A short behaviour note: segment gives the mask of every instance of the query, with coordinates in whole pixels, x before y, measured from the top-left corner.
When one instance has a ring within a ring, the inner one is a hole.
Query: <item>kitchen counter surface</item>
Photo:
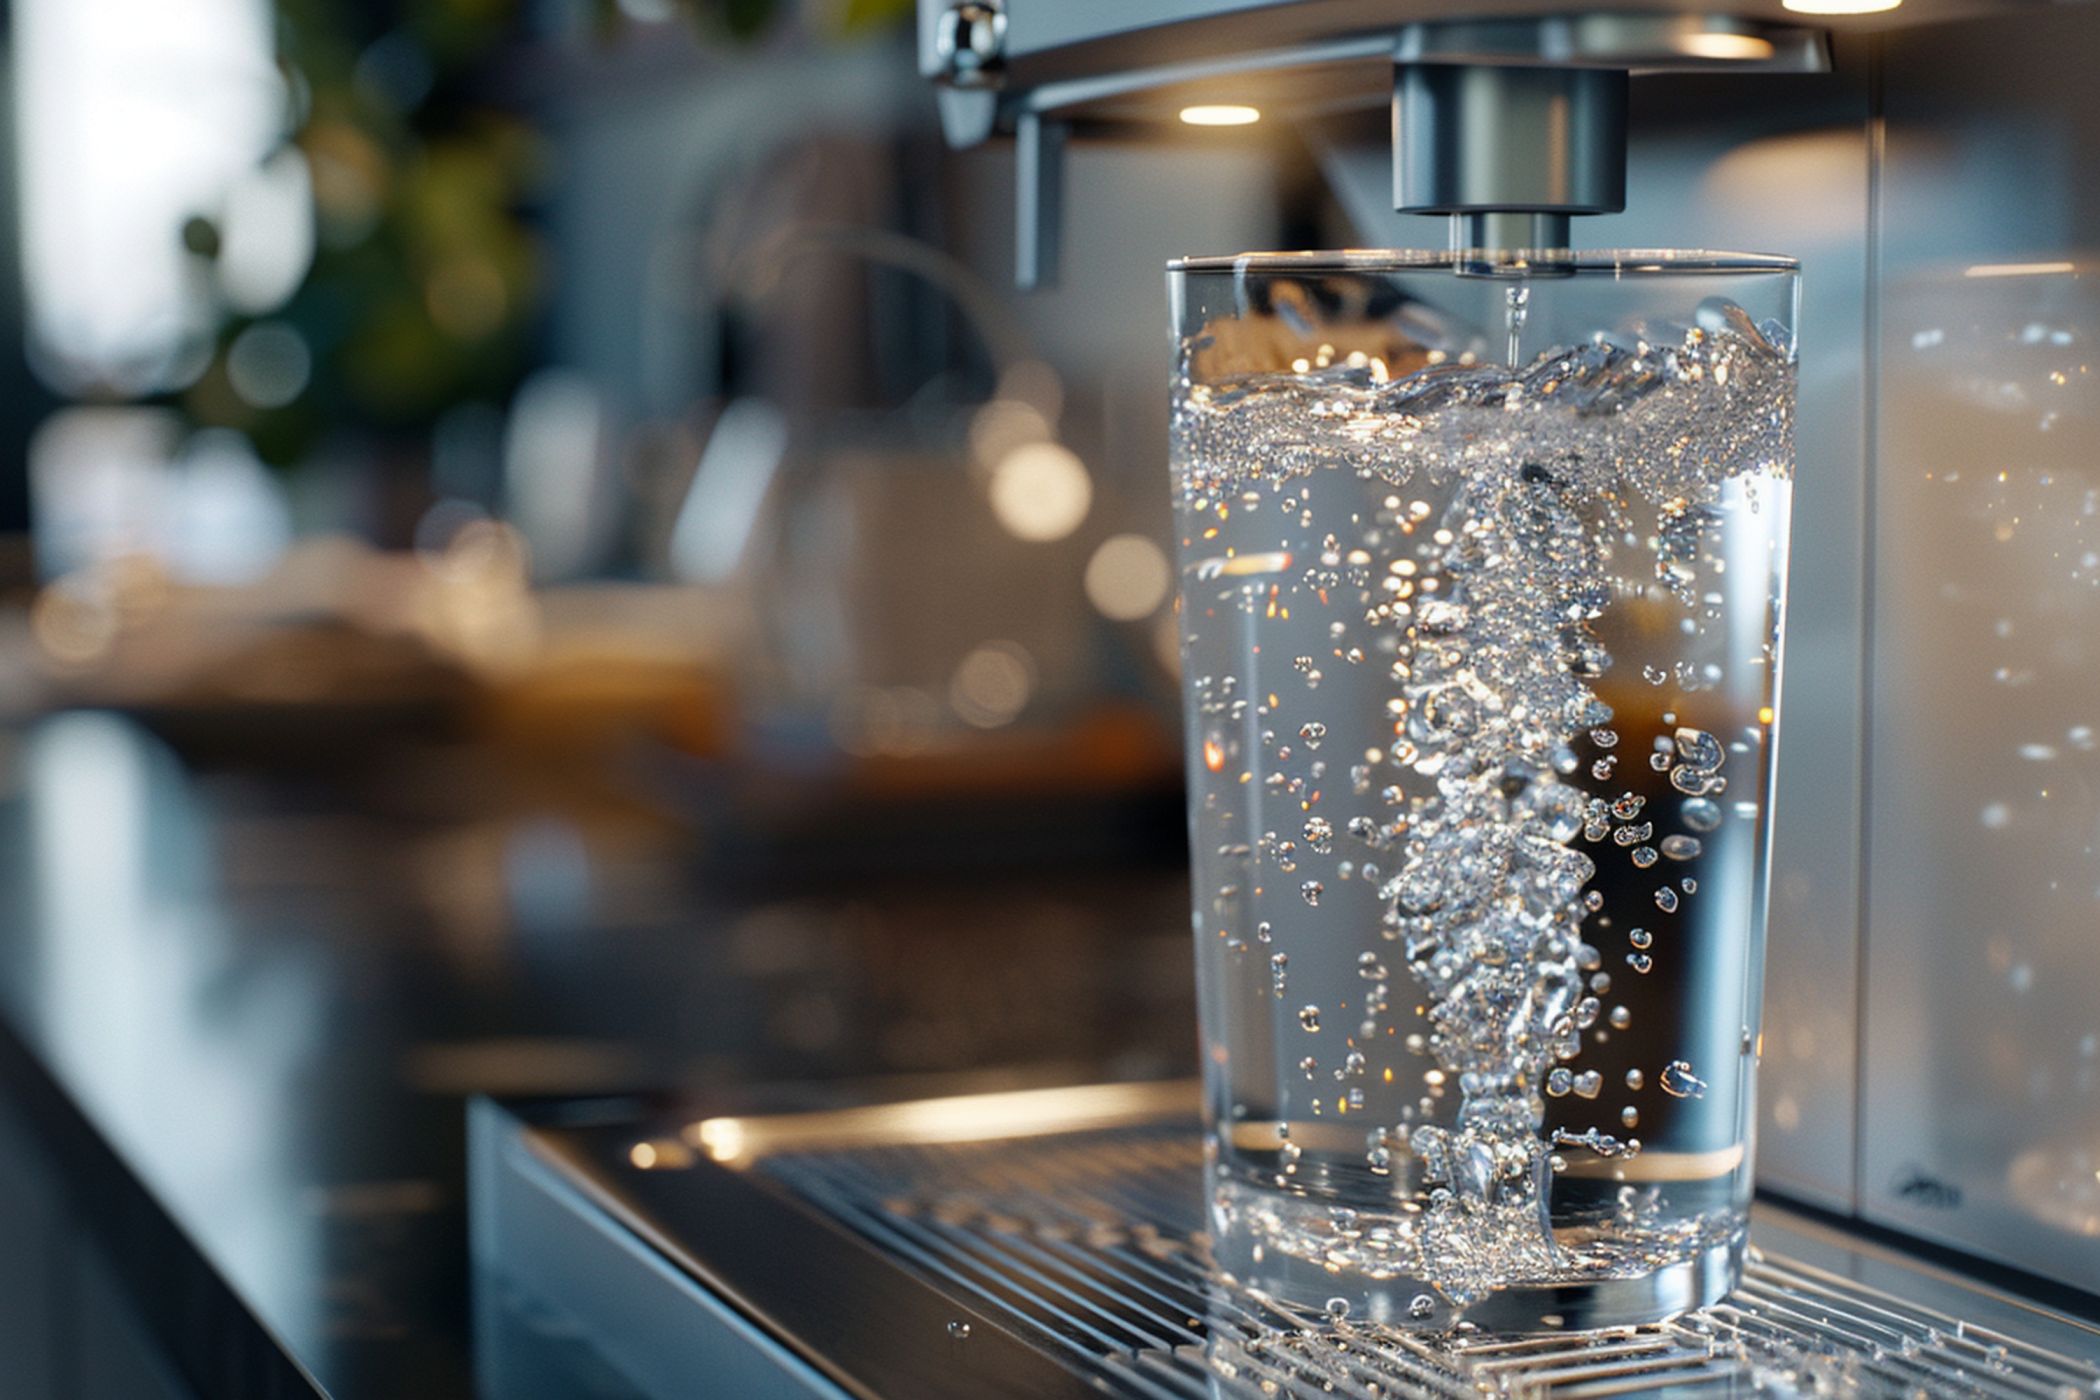
[[[192,767],[130,720],[85,711],[49,717],[0,744],[0,1132],[36,1144],[63,1201],[182,1384],[197,1395],[453,1396],[473,1393],[464,1194],[464,1101],[469,1095],[673,1094],[705,1100],[755,1084],[975,1071],[1001,1083],[1180,1074],[1194,1042],[1182,875],[1166,860],[1071,873],[1013,868],[961,878],[770,869],[744,845],[727,865],[688,810],[682,760],[646,748],[566,770],[468,746],[372,745],[294,765]]]

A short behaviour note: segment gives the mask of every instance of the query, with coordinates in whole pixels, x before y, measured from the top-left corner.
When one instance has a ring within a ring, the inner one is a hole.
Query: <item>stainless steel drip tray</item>
[[[1151,1400],[1430,1395],[1776,1394],[2027,1397],[2100,1396],[2100,1330],[1773,1208],[1759,1207],[1745,1285],[1726,1304],[1658,1326],[1542,1337],[1424,1336],[1304,1315],[1223,1283],[1206,1268],[1200,1247],[1202,1167],[1191,1086],[1154,1084],[980,1094],[812,1112],[664,1122],[474,1105],[472,1195],[478,1345],[489,1395],[983,1398],[1123,1395]]]

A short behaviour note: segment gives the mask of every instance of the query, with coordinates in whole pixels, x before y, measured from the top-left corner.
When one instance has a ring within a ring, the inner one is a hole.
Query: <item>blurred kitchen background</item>
[[[467,1096],[649,1094],[731,1103],[757,1086],[844,1080],[1010,1084],[1185,1076],[1195,1068],[1165,462],[1168,257],[1259,248],[1438,243],[1442,228],[1391,214],[1382,111],[1313,134],[1280,122],[1075,135],[1050,285],[1017,291],[1012,144],[949,150],[898,0],[8,0],[0,301],[0,1135],[2,1395],[290,1394],[458,1394],[471,1389],[462,1114]],[[1593,245],[1742,247],[1804,258],[1802,442],[1760,1151],[1764,1181],[1795,1200],[1989,1257],[2090,1303],[2100,1222],[2100,959],[2093,954],[2095,390],[2089,371],[2100,117],[2083,101],[2097,12],[2064,6],[2005,29],[1952,24],[1839,43],[1830,74],[1645,80],[1635,88],[1631,206],[1580,230]]]
[[[1275,245],[1282,235],[1268,135],[1199,131],[1074,162],[1067,276],[1055,291],[1014,290],[1009,151],[948,152],[901,0],[26,0],[6,6],[10,120],[0,340],[0,1020],[7,1023],[0,1166],[24,1248],[0,1264],[11,1394],[94,1395],[136,1303],[149,1334],[173,1290],[220,1353],[248,1356],[260,1325],[339,1393],[456,1393],[469,1387],[462,1112],[470,1094],[719,1093],[751,1084],[965,1073],[1002,1084],[1189,1074],[1194,1040],[1164,475],[1166,258],[1191,249]],[[82,1169],[44,1102],[191,1239],[74,1189]],[[127,1372],[107,1393],[160,1394]]]

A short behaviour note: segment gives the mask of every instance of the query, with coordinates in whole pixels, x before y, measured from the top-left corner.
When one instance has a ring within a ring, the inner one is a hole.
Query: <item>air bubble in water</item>
[[[1676,911],[1679,904],[1677,893],[1668,887],[1658,888],[1653,898],[1658,908],[1667,913]]]
[[[1628,1088],[1632,1090],[1638,1090],[1643,1087],[1645,1080],[1643,1072],[1637,1068],[1631,1068],[1626,1071],[1625,1082]]]
[[[1651,956],[1644,953],[1633,953],[1628,955],[1626,960],[1636,973],[1645,974],[1651,971],[1653,965]]]
[[[1308,749],[1317,749],[1328,732],[1325,724],[1318,721],[1308,721],[1300,727],[1298,734]]]
[[[1305,1005],[1298,1013],[1298,1019],[1302,1028],[1308,1032],[1317,1032],[1321,1025],[1321,1014],[1319,1008],[1314,1005]]]
[[[1617,1029],[1626,1029],[1631,1023],[1632,1018],[1630,1009],[1623,1005],[1618,1005],[1613,1008],[1609,1014],[1608,1019],[1611,1026]]]
[[[1433,1296],[1427,1293],[1414,1295],[1407,1308],[1409,1317],[1416,1320],[1428,1319],[1436,1310],[1436,1302]]]
[[[1573,1072],[1563,1066],[1557,1066],[1548,1073],[1545,1088],[1548,1095],[1552,1097],[1562,1097],[1571,1091],[1573,1082]]]
[[[1590,738],[1595,745],[1602,749],[1612,749],[1618,742],[1618,736],[1616,732],[1607,728],[1598,728],[1590,731]]]
[[[1725,751],[1719,740],[1708,731],[1687,727],[1680,727],[1674,733],[1674,744],[1679,757],[1686,767],[1708,772],[1718,769],[1725,761]]]
[[[1308,818],[1303,827],[1303,834],[1307,843],[1315,853],[1326,854],[1332,850],[1333,827],[1327,819],[1315,816]]]
[[[1690,796],[1699,796],[1724,790],[1724,781],[1711,771],[1698,769],[1685,765],[1680,765],[1670,770],[1670,782],[1675,789]]]
[[[1674,1060],[1665,1067],[1659,1078],[1659,1085],[1667,1093],[1679,1098],[1702,1098],[1709,1086],[1692,1072],[1692,1067],[1684,1060]]]
[[[967,1340],[971,1335],[972,1330],[969,1323],[959,1320],[950,1320],[945,1327],[950,1338],[957,1341]]]
[[[1307,880],[1300,887],[1301,896],[1308,905],[1317,907],[1324,892],[1324,885],[1319,880]]]
[[[1358,973],[1361,978],[1374,981],[1383,980],[1389,976],[1389,971],[1376,953],[1367,951],[1358,956]]]
[[[1688,861],[1696,858],[1702,853],[1703,845],[1697,838],[1681,834],[1672,834],[1665,837],[1660,844],[1660,851],[1663,856],[1676,861]]]
[[[1631,857],[1633,863],[1637,868],[1646,869],[1652,867],[1659,857],[1654,847],[1642,846],[1633,851]]]
[[[1602,1091],[1602,1074],[1595,1070],[1589,1070],[1576,1075],[1573,1082],[1573,1091],[1579,1097],[1585,1099],[1595,1099]]]
[[[1719,827],[1723,819],[1723,814],[1719,804],[1702,797],[1687,800],[1682,807],[1682,815],[1686,825],[1696,832],[1711,832]]]
[[[1299,1062],[1299,1067],[1308,1081],[1315,1077],[1319,1064],[1314,1056],[1305,1056]]]
[[[1628,941],[1635,949],[1645,949],[1652,945],[1653,935],[1644,928],[1636,927],[1628,932]]]

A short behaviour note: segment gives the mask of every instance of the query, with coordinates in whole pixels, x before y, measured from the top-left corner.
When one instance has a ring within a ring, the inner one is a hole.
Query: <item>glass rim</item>
[[[1616,277],[1749,275],[1799,273],[1799,259],[1781,255],[1705,250],[1626,248],[1618,249],[1531,250],[1485,253],[1479,250],[1381,249],[1261,252],[1172,258],[1166,265],[1170,273],[1249,275],[1406,272],[1447,272],[1486,265],[1500,272],[1520,271],[1519,263],[1532,262],[1542,277],[1571,272],[1608,273]]]

